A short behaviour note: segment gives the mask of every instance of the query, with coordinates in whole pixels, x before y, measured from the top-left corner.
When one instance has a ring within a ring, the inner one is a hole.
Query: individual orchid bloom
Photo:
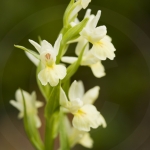
[[[69,15],[68,22],[70,23],[72,19],[76,16],[81,9],[86,9],[91,1],[92,0],[76,0],[76,1],[73,5],[71,9],[70,8],[71,11]]]
[[[71,85],[69,89],[69,94],[68,92],[69,101],[65,93],[61,87],[60,96],[60,105],[65,108],[69,110],[69,112],[73,114],[74,115],[72,123],[75,128],[81,131],[90,131],[91,128],[96,128],[101,125],[104,127],[106,127],[106,123],[104,118],[103,117],[93,104],[97,98],[99,94],[99,86],[97,86],[91,89],[84,94],[84,87],[82,82],[80,80],[79,82],[75,81],[71,84]]]
[[[96,27],[99,20],[100,19],[101,11],[98,11],[96,16],[89,20],[89,21],[85,28],[83,28],[83,29],[80,33],[80,35],[91,43],[93,44],[93,46],[91,50],[94,56],[95,55],[98,59],[102,60],[106,60],[106,58],[110,58],[108,59],[113,60],[115,56],[114,51],[116,50],[112,43],[111,42],[111,38],[105,34],[107,34],[107,31],[106,26],[102,26]]]
[[[87,44],[86,48],[83,55],[81,63],[81,66],[86,66],[90,67],[95,77],[100,78],[104,76],[105,76],[105,70],[100,60],[96,57],[95,57],[91,51],[90,49],[89,51],[89,44]],[[61,58],[62,62],[63,62],[71,64],[75,62],[76,60],[77,62],[78,57],[74,57],[64,56],[63,58],[62,56],[62,60]],[[86,42],[83,38],[83,41],[80,41],[76,48],[76,52],[75,50],[77,56],[79,56],[83,47]]]
[[[94,143],[88,132],[77,130],[76,128],[72,127],[68,118],[66,116],[64,120],[65,121],[65,125],[67,130],[68,137],[70,146],[73,147],[77,144],[81,144],[83,146],[87,148],[91,148],[93,147],[93,143]]]
[[[66,67],[64,65],[58,64],[57,66],[56,61],[56,57],[58,54],[59,49],[61,40],[62,39],[62,35],[60,35],[56,41],[53,48],[49,42],[48,42],[45,40],[42,41],[40,45],[32,40],[29,40],[30,43],[36,48],[40,55],[40,59],[43,65],[43,69],[39,72],[38,77],[38,78],[42,84],[42,85],[46,86],[49,82],[51,86],[55,86],[59,83],[59,79],[62,80],[66,75]],[[39,62],[29,54],[28,53],[28,57],[32,60],[35,65],[37,65]]]
[[[83,9],[86,9],[91,1],[92,0],[77,0],[75,1],[80,2],[80,6],[81,5]]]
[[[27,93],[29,92],[23,91],[23,94],[27,110],[26,108],[26,110],[28,115],[32,115],[34,116],[35,124],[36,122],[36,126],[38,129],[41,125],[41,122],[37,114],[38,113],[37,108],[39,108],[43,106],[43,103],[39,101],[36,100],[36,93],[34,92],[30,93],[32,94]],[[12,105],[18,109],[20,111],[18,117],[20,119],[24,117],[24,104],[21,90],[19,89],[18,89],[15,94],[16,102],[15,100],[11,100],[10,103]]]

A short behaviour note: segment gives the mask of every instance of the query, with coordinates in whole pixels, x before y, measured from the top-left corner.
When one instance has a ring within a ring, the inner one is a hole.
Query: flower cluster
[[[82,21],[77,18],[78,14],[81,9],[86,9],[91,0],[71,0],[65,12],[63,20],[63,27],[53,47],[47,40],[41,40],[39,44],[31,39],[29,41],[37,51],[30,50],[22,46],[16,45],[17,48],[24,50],[28,58],[34,63],[37,68],[37,82],[40,90],[46,101],[45,109],[46,131],[45,142],[43,143],[39,136],[37,128],[41,126],[40,120],[37,114],[38,113],[37,108],[43,106],[43,102],[37,101],[35,91],[31,95],[28,93],[20,89],[16,91],[16,101],[12,100],[9,102],[20,111],[19,118],[24,118],[25,128],[30,140],[36,149],[53,149],[53,141],[57,134],[60,133],[60,149],[70,148],[74,146],[78,143],[88,148],[92,148],[93,144],[93,140],[90,136],[89,132],[92,128],[97,129],[100,125],[104,128],[107,126],[104,118],[94,105],[94,103],[99,95],[100,87],[96,86],[85,92],[83,82],[74,80],[70,85],[71,78],[78,69],[80,65],[83,66],[87,66],[91,68],[93,74],[96,78],[100,78],[106,75],[102,62],[108,58],[113,61],[115,55],[114,53],[115,49],[112,43],[112,39],[107,34],[107,30],[106,26],[97,26],[102,12],[99,9],[96,15],[91,14],[91,9],[88,8]],[[75,50],[76,57],[69,56],[65,56],[65,54],[69,49],[69,45],[73,43],[77,43]],[[69,113],[73,115],[73,119],[68,119],[68,115]],[[60,63],[60,61],[70,64],[67,68],[65,64]]]
[[[31,96],[28,92],[24,91],[23,91],[23,97],[21,92],[21,91],[22,90],[18,89],[15,94],[15,97],[17,101],[12,100],[9,102],[21,112],[19,113],[18,118],[20,119],[24,117],[24,109],[23,98],[24,95],[24,97],[27,109],[27,113],[28,115],[32,115],[35,117],[33,117],[37,128],[39,128],[41,126],[41,122],[37,114],[38,113],[37,108],[42,107],[43,105],[43,103],[39,101],[36,100],[36,93],[34,92],[31,93]]]

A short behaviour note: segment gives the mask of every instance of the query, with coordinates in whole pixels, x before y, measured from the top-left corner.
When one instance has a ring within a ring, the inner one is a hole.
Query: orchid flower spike
[[[31,93],[31,96],[28,92],[24,91],[23,92],[23,93],[26,105],[27,114],[29,115],[33,115],[36,123],[36,127],[39,128],[41,126],[41,122],[37,114],[38,113],[37,108],[42,107],[43,105],[43,103],[39,101],[36,100],[36,93],[34,92]],[[18,117],[20,119],[24,117],[24,106],[22,94],[20,89],[18,89],[15,94],[16,102],[15,100],[11,100],[10,103],[12,105],[18,109],[20,111]]]
[[[114,51],[116,50],[112,43],[111,42],[111,38],[105,34],[107,34],[107,31],[106,26],[102,26],[96,27],[99,20],[100,18],[101,12],[100,10],[98,11],[96,16],[92,17],[91,18],[87,24],[85,28],[83,28],[83,29],[80,33],[80,35],[91,43],[93,44],[92,50],[91,50],[94,56],[95,55],[98,59],[102,60],[106,60],[106,58],[110,58],[108,59],[113,60],[115,56]]]
[[[32,40],[29,40],[30,43],[36,48],[40,55],[40,59],[43,65],[43,69],[39,72],[38,77],[39,81],[40,79],[41,84],[45,86],[45,84],[46,86],[49,82],[51,86],[55,86],[59,83],[59,79],[63,80],[62,79],[66,76],[66,68],[65,66],[60,64],[58,65],[56,65],[56,56],[58,55],[60,44],[62,38],[62,34],[61,36],[60,34],[54,45],[54,47],[48,42],[45,40],[42,41],[40,45]],[[38,63],[35,58],[33,60],[33,57],[29,54],[28,53],[29,58],[33,61],[33,63],[37,65]]]
[[[79,82],[75,81],[71,84],[71,85],[69,89],[69,95],[68,93],[69,100],[68,100],[66,95],[62,88],[61,87],[60,96],[60,105],[65,108],[69,110],[69,112],[73,114],[74,115],[72,123],[75,128],[81,131],[90,131],[90,128],[96,128],[101,125],[104,127],[106,127],[106,123],[104,118],[103,117],[100,113],[92,103],[96,100],[99,94],[99,90],[100,88],[101,87],[97,86],[91,89],[84,94],[84,87],[82,82],[80,80]]]

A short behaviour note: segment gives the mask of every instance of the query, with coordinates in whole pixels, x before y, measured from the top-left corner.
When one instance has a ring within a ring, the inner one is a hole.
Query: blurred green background
[[[106,129],[99,128],[91,131],[91,135],[94,140],[94,145],[93,150],[149,150],[150,148],[150,93],[150,35],[150,1],[146,0],[92,0],[89,6],[94,14],[99,10],[102,10],[102,14],[99,25],[106,25],[108,29],[108,35],[110,35],[117,50],[115,60],[111,61],[107,60],[103,63],[106,69],[106,76],[100,79],[94,77],[89,68],[85,67],[80,67],[77,73],[73,76],[72,80],[83,80],[86,91],[98,84],[101,88],[100,95],[96,103],[98,109],[106,119],[108,126]],[[1,85],[0,94],[0,150],[33,150],[33,149],[25,135],[22,121],[18,120],[17,117],[18,111],[9,104],[9,100],[14,99],[15,90],[20,87],[29,92],[35,90],[38,94],[38,99],[43,100],[43,98],[38,89],[35,78],[36,67],[29,61],[24,52],[18,49],[14,48],[14,44],[22,45],[32,49],[34,48],[29,44],[28,39],[32,39],[38,41],[38,36],[48,41],[53,44],[62,26],[62,17],[69,0],[14,0],[1,0],[0,3],[0,87]],[[74,45],[72,45],[66,55],[74,55]],[[84,150],[83,146],[77,145],[73,150]],[[44,122],[40,130],[42,138],[44,135]],[[43,109],[39,109],[39,114],[43,122]],[[84,17],[84,9],[79,15],[80,20]]]

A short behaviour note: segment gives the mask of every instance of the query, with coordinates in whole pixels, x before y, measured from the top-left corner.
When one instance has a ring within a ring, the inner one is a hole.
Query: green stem
[[[53,119],[46,119],[46,123],[45,136],[45,150],[53,150],[54,143],[53,132],[53,128],[54,124]]]
[[[67,130],[65,123],[65,114],[62,114],[64,113],[60,111],[60,124],[59,128],[60,136],[60,150],[70,150],[70,146],[69,141]]]
[[[59,107],[59,102],[60,90],[60,86],[61,84],[60,81],[58,85],[54,87],[52,91],[49,99],[46,105],[45,110],[46,125],[45,134],[45,150],[53,150],[54,142],[54,140],[57,134],[55,128],[57,124],[58,117]]]

